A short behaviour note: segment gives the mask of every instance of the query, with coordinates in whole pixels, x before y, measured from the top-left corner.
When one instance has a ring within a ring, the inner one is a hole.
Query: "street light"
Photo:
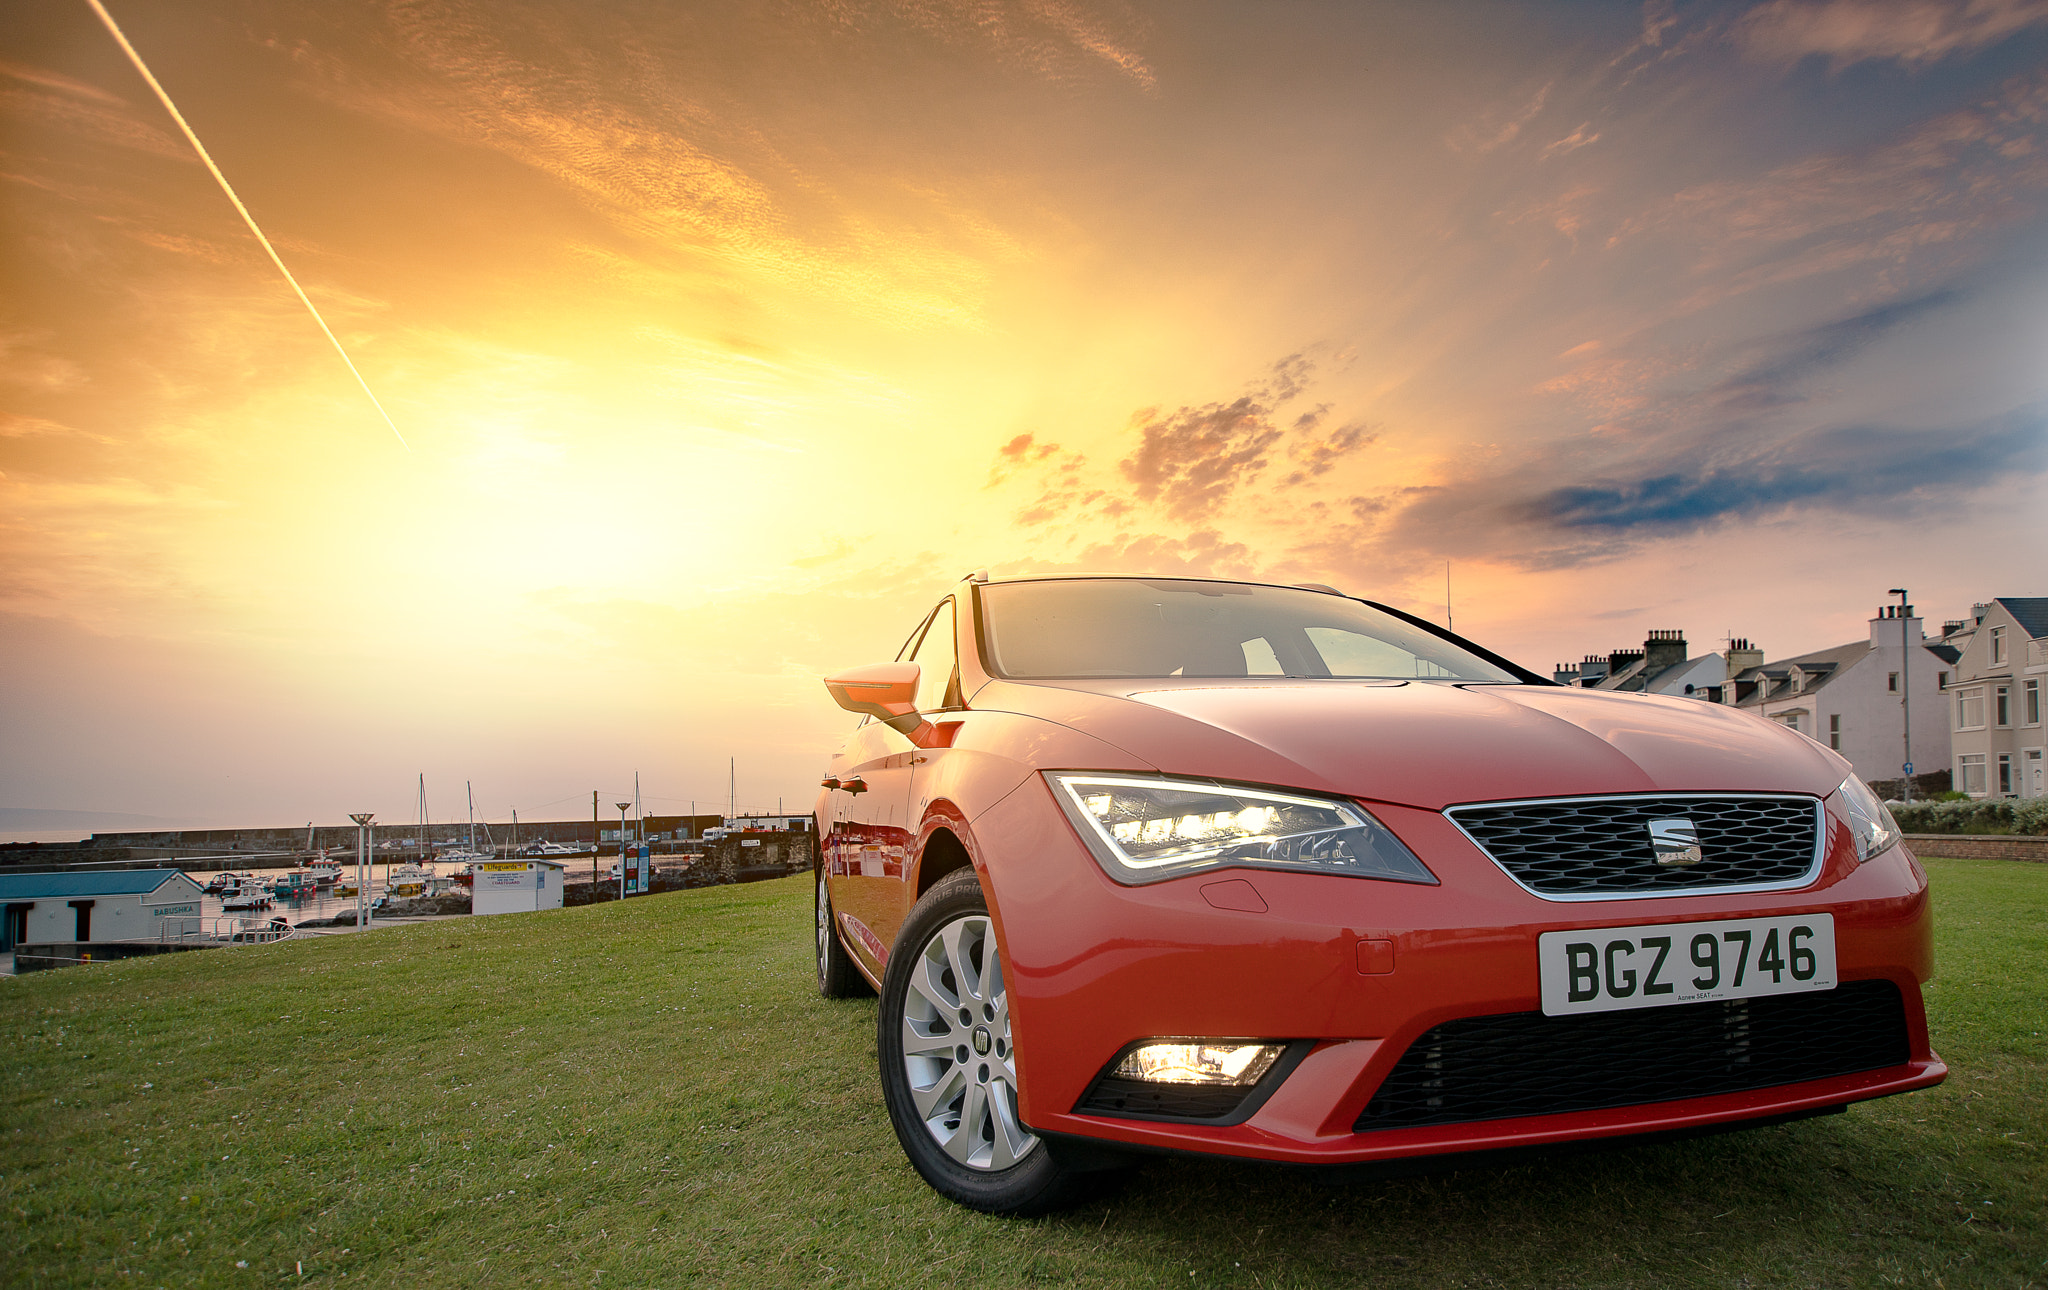
[[[1907,589],[1893,588],[1887,593],[1899,597],[1902,641],[1901,684],[1904,732],[1903,738],[1904,758],[1903,763],[1904,801],[1910,803],[1913,799],[1913,759],[1911,749],[1910,710],[1910,658],[1909,623],[1912,618]]]
[[[367,892],[368,887],[367,866],[374,813],[360,813],[349,817],[358,825],[357,868],[357,903],[356,924],[359,929],[365,926],[370,915]]]
[[[615,804],[621,815],[619,875],[619,895],[622,900],[626,897],[625,881],[626,865],[626,814],[632,804],[631,802],[619,802]]]

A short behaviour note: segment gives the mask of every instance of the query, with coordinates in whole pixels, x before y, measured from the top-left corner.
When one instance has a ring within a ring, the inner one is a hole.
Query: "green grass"
[[[904,1162],[882,1113],[873,1066],[874,1002],[826,1003],[811,993],[807,879],[691,891],[561,912],[420,925],[316,941],[135,960],[0,981],[0,1283],[9,1286],[238,1286],[300,1281],[330,1285],[1021,1285],[2048,1286],[2048,1082],[2042,1031],[2048,1030],[2048,868],[1992,861],[1934,861],[1942,973],[1929,998],[1937,1045],[1955,1071],[1943,1087],[1780,1128],[1413,1180],[1340,1185],[1295,1171],[1220,1162],[1153,1160],[1110,1196],[1054,1219],[1003,1222],[956,1208],[927,1191]]]

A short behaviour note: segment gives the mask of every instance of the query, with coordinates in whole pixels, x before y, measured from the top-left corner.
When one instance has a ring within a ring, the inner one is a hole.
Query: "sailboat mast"
[[[475,853],[474,834],[475,829],[474,812],[473,789],[469,781],[465,781],[466,794],[468,798],[467,813],[468,817],[467,830],[467,849],[473,854]]]

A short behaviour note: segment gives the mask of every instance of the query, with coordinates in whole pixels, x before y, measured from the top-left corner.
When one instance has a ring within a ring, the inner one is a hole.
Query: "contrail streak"
[[[372,403],[403,446],[409,450],[409,445],[340,342],[272,245],[168,94],[155,77],[100,0],[86,0],[181,130],[274,264],[309,311]]]

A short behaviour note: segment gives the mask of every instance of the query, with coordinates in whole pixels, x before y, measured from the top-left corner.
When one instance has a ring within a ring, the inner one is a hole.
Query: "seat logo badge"
[[[1688,866],[1700,863],[1702,856],[1697,829],[1693,821],[1687,818],[1649,820],[1648,827],[1656,863],[1662,866]]]

